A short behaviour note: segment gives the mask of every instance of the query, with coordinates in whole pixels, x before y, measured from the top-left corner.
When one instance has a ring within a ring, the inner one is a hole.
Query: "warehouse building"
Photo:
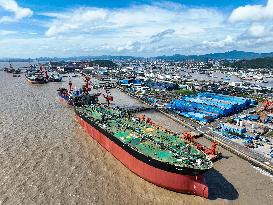
[[[186,96],[179,99],[174,99],[172,102],[165,105],[167,109],[175,112],[185,117],[192,118],[198,121],[203,123],[207,123],[212,121],[223,116],[229,116],[248,108],[252,105],[256,103],[256,101],[246,98],[218,94],[205,92],[203,92],[193,96]]]
[[[234,124],[227,123],[223,123],[221,124],[221,128],[224,132],[225,131],[232,133],[239,134],[241,135],[246,132],[246,128],[241,126],[234,125]]]

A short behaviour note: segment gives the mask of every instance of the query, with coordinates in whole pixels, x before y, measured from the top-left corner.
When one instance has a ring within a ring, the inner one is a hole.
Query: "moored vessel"
[[[69,86],[69,88],[68,89],[64,88],[60,88],[57,90],[60,101],[61,102],[70,107],[76,106],[80,106],[94,104],[98,103],[98,97],[102,94],[100,93],[96,93],[92,94],[88,92],[92,89],[88,88],[90,79],[91,78],[87,77],[85,79],[85,85],[81,86],[83,87],[79,89],[72,89],[72,80],[70,79],[68,84]]]
[[[49,82],[61,82],[62,80],[62,76],[59,75],[61,74],[55,73],[49,75],[49,80],[48,78]]]
[[[157,126],[149,119],[141,119],[133,115],[132,111],[124,110],[117,108],[112,108],[100,105],[88,105],[90,106],[76,107],[75,110],[77,119],[82,126],[89,134],[95,140],[108,151],[124,165],[133,172],[144,179],[154,184],[164,188],[178,192],[197,195],[208,198],[208,187],[204,181],[204,173],[212,167],[212,163],[208,156],[196,148],[179,136],[171,132]]]
[[[32,84],[43,84],[48,82],[48,78],[49,78],[47,70],[41,65],[39,70],[31,70],[27,71],[26,76],[27,81]]]
[[[26,78],[29,83],[34,84],[43,84],[48,82],[44,76],[42,75],[44,74],[38,73],[33,73],[35,74],[26,75]]]

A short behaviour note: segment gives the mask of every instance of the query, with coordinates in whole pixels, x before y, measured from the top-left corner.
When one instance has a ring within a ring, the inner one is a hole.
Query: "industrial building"
[[[169,90],[167,91],[175,90],[179,88],[178,84],[173,83],[165,81],[156,82],[150,81],[152,82],[146,82],[145,85],[153,89],[164,90]]]
[[[234,125],[234,124],[227,123],[223,123],[221,124],[221,128],[224,132],[225,131],[232,133],[239,134],[241,135],[246,132],[246,128],[241,126]]]
[[[123,86],[129,86],[133,85],[135,86],[139,86],[143,85],[143,80],[141,79],[122,79],[124,80],[119,80],[119,81],[118,83]]]
[[[223,116],[227,116],[232,115],[250,107],[251,105],[256,104],[256,101],[251,99],[239,97],[223,95],[219,94],[204,92],[202,92],[194,96],[186,96],[179,99],[174,99],[172,102],[165,105],[167,109],[175,112],[185,117],[192,118],[198,121],[203,123],[207,123],[212,121]]]

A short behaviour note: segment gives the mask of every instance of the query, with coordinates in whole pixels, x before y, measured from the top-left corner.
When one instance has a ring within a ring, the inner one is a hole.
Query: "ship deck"
[[[182,168],[189,168],[193,169],[206,170],[212,167],[212,163],[205,154],[196,149],[196,148],[184,140],[179,136],[165,129],[148,123],[144,121],[142,121],[130,114],[122,112],[117,109],[111,109],[95,106],[88,106],[90,107],[77,108],[79,112],[96,123],[102,128],[106,130],[122,142],[128,144],[133,149],[149,157],[157,160],[166,163]]]

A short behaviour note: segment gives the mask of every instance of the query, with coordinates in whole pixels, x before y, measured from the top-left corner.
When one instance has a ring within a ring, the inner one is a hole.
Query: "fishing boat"
[[[83,89],[79,89],[74,91],[70,91],[64,88],[60,88],[56,91],[58,91],[58,94],[60,101],[61,102],[70,107],[76,106],[80,106],[93,104],[97,104],[98,102],[98,98],[100,95],[100,93],[92,94],[84,92]]]
[[[20,77],[20,74],[13,74],[13,77]]]
[[[9,73],[13,73],[15,70],[12,65],[11,63],[9,67],[10,68],[5,68],[4,70]]]
[[[21,70],[20,69],[16,69],[16,71],[15,69],[13,73],[16,74],[21,74]]]
[[[40,69],[38,70],[32,70],[32,69],[27,71],[26,76],[27,81],[32,84],[44,84],[49,82],[48,79],[49,79],[48,72],[44,67],[43,65],[40,65]]]
[[[69,88],[60,88],[57,90],[60,101],[70,107],[76,106],[80,106],[93,104],[97,104],[98,102],[98,97],[102,94],[100,93],[92,93],[94,94],[89,93],[91,89],[89,87],[90,77],[86,76],[85,79],[85,84],[79,89],[72,89],[72,80],[70,79],[68,84]]]
[[[48,78],[49,82],[61,82],[62,80],[62,76],[59,75],[61,74],[56,73],[52,73],[54,74],[49,75],[49,80]]]
[[[204,180],[204,173],[212,168],[213,164],[209,157],[190,143],[185,140],[180,136],[154,124],[150,119],[140,118],[134,115],[133,111],[120,109],[121,108],[102,105],[88,105],[90,106],[75,107],[76,118],[81,126],[85,129],[87,133],[126,167],[140,177],[154,184],[164,188],[178,192],[197,195],[208,198],[208,187]]]
[[[32,84],[43,84],[48,82],[44,75],[43,74],[38,72],[39,73],[27,74],[26,77],[27,81]]]

